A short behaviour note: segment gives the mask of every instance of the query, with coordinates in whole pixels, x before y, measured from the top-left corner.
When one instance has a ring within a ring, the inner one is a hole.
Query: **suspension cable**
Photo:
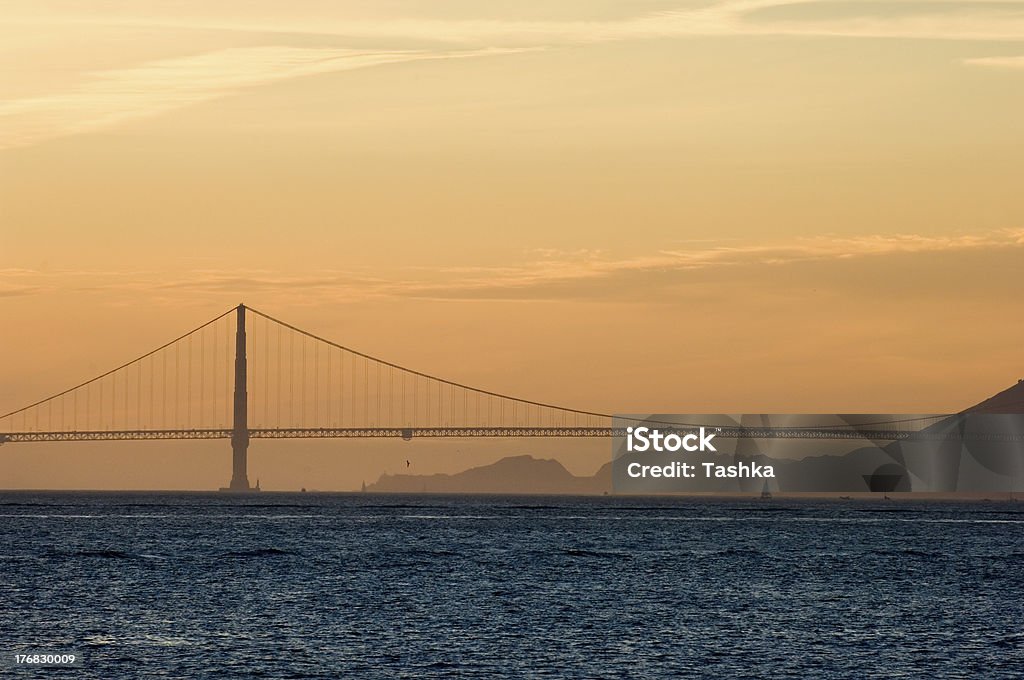
[[[181,335],[149,352],[93,378],[51,396],[10,412],[0,415],[0,419],[15,415],[40,405],[46,402],[63,396],[81,388],[89,385],[155,354],[160,351],[184,339],[233,312],[237,309],[232,308],[190,331]]]

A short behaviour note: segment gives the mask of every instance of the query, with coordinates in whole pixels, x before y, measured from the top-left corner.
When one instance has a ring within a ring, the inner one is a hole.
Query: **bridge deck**
[[[599,427],[418,427],[404,428],[382,427],[340,428],[249,428],[249,436],[254,439],[323,438],[575,438],[607,438],[626,435],[623,428]],[[755,427],[710,427],[717,437],[725,439],[799,439],[897,441],[948,441],[959,440],[1005,442],[1024,442],[1024,433],[973,432],[967,431],[936,432],[889,429]],[[40,431],[11,432],[0,434],[0,443],[77,441],[231,439],[231,428],[206,428],[202,429],[44,432]],[[678,428],[677,433],[690,432],[693,428]]]

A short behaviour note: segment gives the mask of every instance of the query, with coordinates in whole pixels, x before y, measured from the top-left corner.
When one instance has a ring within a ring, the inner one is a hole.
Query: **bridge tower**
[[[237,326],[236,333],[233,415],[233,429],[231,439],[233,456],[232,461],[232,477],[228,490],[233,491],[252,491],[247,476],[247,453],[249,442],[249,432],[247,418],[247,374],[245,305],[240,303],[236,309]]]

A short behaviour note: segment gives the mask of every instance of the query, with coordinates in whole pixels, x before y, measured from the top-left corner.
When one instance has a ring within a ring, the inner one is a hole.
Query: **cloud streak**
[[[31,145],[47,139],[109,128],[127,122],[157,115],[232,94],[244,89],[298,77],[416,61],[479,57],[518,51],[507,49],[488,49],[442,52],[404,51],[365,51],[333,48],[315,49],[280,46],[227,49],[198,55],[149,62],[136,67],[92,73],[79,86],[62,93],[0,102],[0,149]]]
[[[299,297],[312,294],[318,301],[351,302],[378,299],[493,300],[577,299],[585,289],[597,292],[590,296],[599,299],[648,295],[647,284],[669,287],[686,283],[696,272],[728,269],[734,271],[784,267],[809,262],[834,262],[902,256],[921,256],[975,252],[1004,252],[1008,249],[1024,249],[1024,229],[1010,229],[979,233],[947,236],[908,234],[800,238],[789,242],[744,245],[708,244],[687,250],[665,249],[630,257],[615,258],[594,250],[565,253],[543,249],[540,257],[517,265],[498,267],[452,267],[427,273],[421,270],[400,270],[392,276],[370,275],[339,271],[319,271],[299,276],[264,270],[199,270],[175,277],[161,272],[121,272],[0,270],[0,294],[10,290],[15,296],[50,292],[123,292],[163,298],[204,295],[217,296],[253,293]],[[639,291],[629,289],[640,281]]]
[[[769,35],[989,41],[1024,40],[1024,0],[993,0],[982,3],[948,0],[924,3],[911,0],[869,1],[854,3],[838,3],[833,0],[724,0],[708,3],[700,3],[612,20],[591,19],[549,20],[452,18],[404,16],[370,19],[353,16],[318,17],[316,23],[296,16],[295,12],[260,21],[212,15],[200,9],[189,13],[176,8],[175,15],[66,17],[68,21],[84,24],[94,24],[317,35],[388,41],[417,40],[438,43],[528,45],[552,46],[606,41],[671,37]]]
[[[683,250],[670,249],[628,258],[616,259],[603,257],[598,253],[566,258],[549,257],[513,268],[482,269],[469,273],[462,269],[447,270],[451,274],[459,274],[457,281],[440,284],[421,283],[407,288],[403,293],[412,297],[502,299],[549,297],[567,297],[576,283],[598,284],[604,295],[612,296],[615,282],[652,282],[656,285],[669,285],[684,282],[687,274],[705,270],[728,268],[778,267],[816,261],[835,261],[903,255],[927,255],[1024,247],[1024,229],[951,236],[932,236],[913,234],[875,235],[852,237],[824,236],[800,239],[787,243],[736,245],[711,245]]]
[[[964,60],[964,63],[971,66],[976,66],[995,69],[1001,69],[1024,70],[1024,56],[1009,56],[1007,57],[995,57],[973,58]]]
[[[1000,0],[977,4],[950,1],[925,3],[893,2],[832,3],[815,0],[794,3],[781,0],[726,0],[611,20],[512,20],[416,17],[362,18],[327,14],[314,22],[302,17],[317,15],[295,11],[258,20],[239,19],[252,14],[240,6],[232,13],[218,15],[204,3],[176,8],[174,15],[130,16],[122,8],[88,16],[59,13],[10,12],[9,24],[40,27],[57,24],[82,27],[96,25],[171,30],[229,31],[276,37],[282,44],[258,47],[240,47],[148,62],[127,68],[86,73],[75,87],[48,95],[0,101],[0,149],[26,146],[57,137],[100,130],[226,96],[244,89],[298,77],[414,61],[477,57],[556,47],[617,41],[716,36],[821,36],[981,41],[1024,41],[1024,1]],[[327,36],[333,41],[372,43],[373,48],[297,47],[286,44],[299,36]],[[989,57],[965,60],[967,64],[994,68],[1021,69],[1023,57]],[[429,49],[407,49],[411,41],[432,45]]]

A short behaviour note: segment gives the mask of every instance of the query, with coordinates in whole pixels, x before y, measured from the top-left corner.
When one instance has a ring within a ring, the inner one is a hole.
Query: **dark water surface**
[[[1024,503],[757,501],[597,498],[404,496],[266,493],[250,496],[212,494],[0,493],[0,643],[6,656],[20,650],[81,652],[86,658],[81,669],[0,669],[6,677],[148,678],[153,677],[405,677],[458,675],[486,677],[811,677],[1024,677]]]

